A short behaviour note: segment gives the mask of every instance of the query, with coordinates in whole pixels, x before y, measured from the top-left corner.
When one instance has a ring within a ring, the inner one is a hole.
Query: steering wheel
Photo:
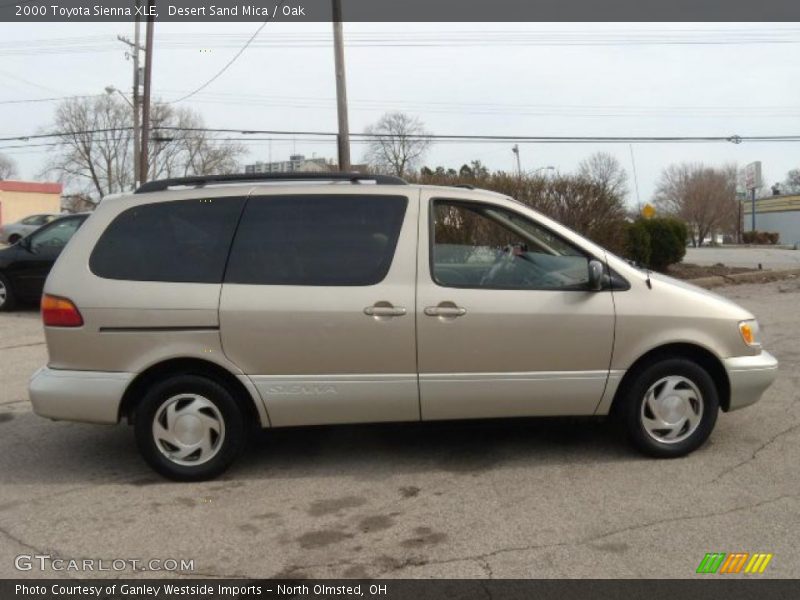
[[[492,265],[483,276],[480,281],[480,286],[490,285],[498,278],[501,273],[511,267],[515,258],[514,253],[514,247],[511,245],[506,245],[495,259],[494,263]]]

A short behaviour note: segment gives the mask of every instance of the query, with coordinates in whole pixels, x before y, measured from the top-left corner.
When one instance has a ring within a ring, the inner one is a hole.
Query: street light
[[[136,97],[134,97],[134,102],[131,102],[124,93],[112,85],[105,86],[105,92],[110,96],[117,92],[129,105],[133,110],[133,141],[134,163],[134,175],[133,179],[134,185],[136,189],[139,178],[140,168],[140,144],[139,123],[138,112],[136,102]]]
[[[105,92],[110,96],[114,94],[114,93],[118,93],[133,109],[134,105],[121,90],[118,89],[113,86],[105,86]]]

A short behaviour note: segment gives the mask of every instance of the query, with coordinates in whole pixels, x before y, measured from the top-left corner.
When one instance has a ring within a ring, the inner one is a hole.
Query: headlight
[[[760,347],[761,345],[759,326],[757,320],[753,319],[751,320],[741,321],[739,324],[740,333],[745,344],[752,347]]]

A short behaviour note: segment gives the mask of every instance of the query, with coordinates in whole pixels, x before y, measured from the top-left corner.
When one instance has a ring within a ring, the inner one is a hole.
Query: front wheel
[[[655,457],[670,458],[684,456],[701,446],[709,437],[715,425],[719,408],[719,398],[715,383],[706,370],[692,361],[678,358],[668,358],[645,367],[634,379],[625,394],[622,414],[629,438],[634,446],[644,453]]]
[[[154,470],[168,478],[180,481],[198,481],[212,479],[226,470],[241,453],[245,445],[247,431],[241,409],[229,390],[212,379],[195,375],[177,375],[156,384],[147,391],[135,413],[135,433],[138,447],[143,457]]]

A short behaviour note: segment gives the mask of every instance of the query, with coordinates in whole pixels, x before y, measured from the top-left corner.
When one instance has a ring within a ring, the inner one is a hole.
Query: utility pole
[[[135,18],[134,41],[132,42],[124,36],[117,36],[117,39],[127,45],[131,48],[130,54],[133,64],[133,84],[132,97],[133,119],[133,157],[134,165],[133,171],[134,189],[137,187],[140,180],[140,163],[141,153],[140,144],[141,140],[140,127],[140,99],[139,95],[140,81],[139,52],[141,48],[140,43],[140,20],[138,14]],[[140,3],[140,0],[136,0],[137,9]]]
[[[148,14],[146,27],[145,58],[144,78],[142,108],[141,147],[141,152],[139,162],[139,179],[140,183],[144,183],[148,181],[149,175],[149,149],[150,127],[151,89],[152,66],[153,54],[153,34],[154,18],[152,15],[152,4],[153,0],[147,0],[148,8]]]
[[[335,69],[337,100],[338,134],[337,139],[339,171],[347,171],[351,170],[349,130],[346,87],[342,21],[341,0],[332,0],[332,11]]]
[[[512,147],[512,151],[516,157],[517,169],[518,177],[522,178],[522,173],[520,155],[519,146],[520,145],[516,144]]]

